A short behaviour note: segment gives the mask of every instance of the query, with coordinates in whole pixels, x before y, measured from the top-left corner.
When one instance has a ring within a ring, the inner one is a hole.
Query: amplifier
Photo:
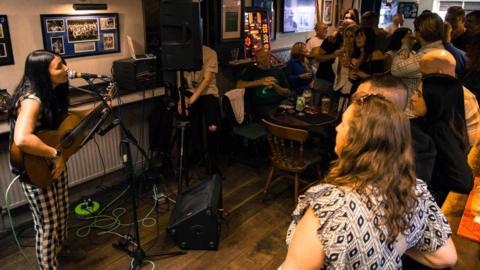
[[[141,91],[158,87],[161,82],[157,69],[157,59],[155,58],[137,59],[130,58],[113,61],[113,77],[121,92],[128,92]]]
[[[214,175],[211,179],[206,180],[189,190],[178,195],[176,199],[176,204],[167,227],[167,232],[181,249],[214,250],[218,249],[220,234],[219,214],[218,211],[222,206],[222,196],[221,181],[218,175]]]

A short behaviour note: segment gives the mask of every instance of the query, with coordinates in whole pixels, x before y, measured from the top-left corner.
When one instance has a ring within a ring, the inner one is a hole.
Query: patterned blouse
[[[403,237],[398,237],[395,243],[388,243],[386,235],[387,228],[383,225],[376,226],[381,221],[379,217],[375,215],[379,201],[371,196],[365,199],[355,192],[350,192],[330,184],[320,184],[309,189],[305,194],[301,196],[298,204],[292,215],[293,219],[287,233],[287,245],[289,244],[298,223],[310,205],[320,225],[316,233],[324,248],[325,256],[325,263],[323,269],[402,269],[401,257],[406,249],[414,248],[419,251],[424,252],[436,251],[445,244],[451,234],[451,229],[445,217],[429,192],[425,183],[418,179],[415,189],[418,199],[418,205],[414,214],[407,217],[409,221],[409,227],[404,233]]]

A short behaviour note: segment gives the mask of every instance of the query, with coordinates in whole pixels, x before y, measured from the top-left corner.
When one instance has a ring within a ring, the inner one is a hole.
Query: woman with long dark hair
[[[355,32],[355,36],[354,49],[352,58],[351,69],[349,76],[349,79],[353,82],[352,93],[356,91],[358,85],[373,74],[377,74],[384,73],[385,70],[384,65],[384,57],[382,52],[376,48],[376,40],[374,31],[368,27],[362,27]]]
[[[465,113],[463,91],[462,85],[455,78],[448,75],[440,74],[429,74],[423,78],[421,84],[416,92],[412,97],[412,107],[414,115],[424,118],[423,128],[427,134],[431,136],[434,142],[437,153],[432,174],[432,182],[429,183],[430,189],[436,198],[438,203],[442,204],[450,190],[466,194],[473,188],[473,177],[472,172],[467,163],[468,144],[468,137],[465,118]]]
[[[25,64],[24,74],[12,98],[9,111],[10,128],[10,145],[15,144],[21,151],[29,154],[43,157],[51,161],[52,167],[51,175],[55,181],[49,186],[45,188],[36,187],[23,176],[24,172],[12,166],[12,171],[20,177],[23,190],[32,212],[35,228],[35,246],[38,264],[41,269],[58,269],[57,256],[66,238],[69,201],[67,175],[65,168],[65,162],[62,156],[61,150],[50,146],[41,141],[35,134],[42,130],[56,130],[68,112],[69,101],[68,96],[68,67],[61,56],[52,52],[43,50],[37,50],[28,55]]]
[[[337,132],[335,150],[338,156],[323,183],[311,188],[300,198],[287,234],[288,252],[281,270],[294,269],[398,269],[402,267],[401,257],[404,253],[427,266],[440,268],[454,265],[457,257],[451,236],[451,229],[437,204],[436,204],[423,181],[416,179],[412,151],[409,121],[404,113],[396,106],[381,95],[366,95],[354,100],[343,115],[341,124],[336,128]]]

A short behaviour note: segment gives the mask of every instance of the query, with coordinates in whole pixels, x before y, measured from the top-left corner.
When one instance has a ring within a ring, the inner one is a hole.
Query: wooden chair
[[[264,194],[265,196],[271,183],[274,173],[276,169],[294,174],[294,202],[297,203],[299,192],[299,174],[303,172],[311,165],[315,165],[317,174],[319,181],[321,178],[321,172],[319,164],[320,158],[320,154],[309,149],[304,149],[304,144],[310,134],[305,130],[292,128],[279,125],[270,122],[264,119],[261,119],[267,128],[267,137],[270,148],[270,157],[272,164],[266,182],[264,190]],[[315,183],[315,182],[310,184],[309,186]]]

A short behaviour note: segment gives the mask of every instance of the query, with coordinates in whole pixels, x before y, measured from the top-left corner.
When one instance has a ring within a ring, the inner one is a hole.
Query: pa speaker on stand
[[[200,5],[198,1],[188,0],[160,0],[160,10],[159,14],[160,24],[161,50],[162,70],[189,71],[201,70],[202,66],[202,45],[201,32],[200,9]]]

